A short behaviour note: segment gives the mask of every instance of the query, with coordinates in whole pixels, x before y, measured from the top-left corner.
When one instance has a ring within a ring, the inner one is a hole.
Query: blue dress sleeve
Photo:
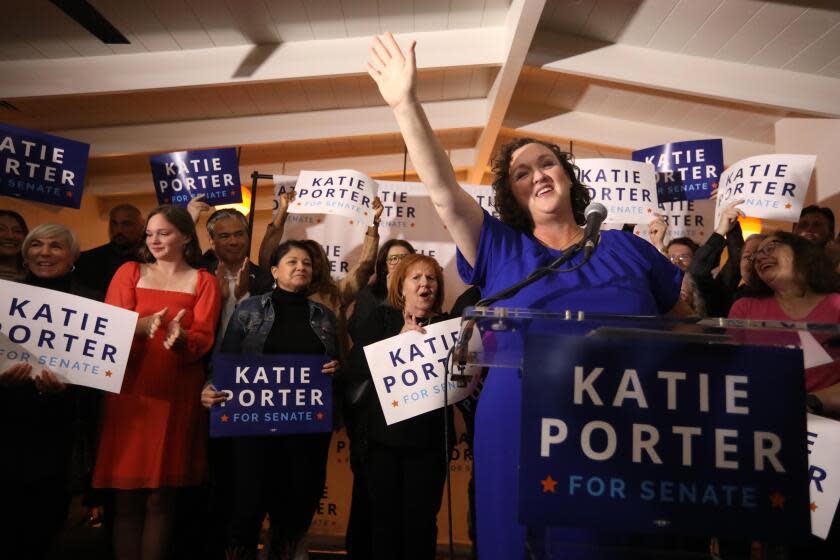
[[[627,234],[632,237],[634,243],[650,264],[649,275],[650,288],[660,314],[664,314],[670,311],[677,303],[679,299],[681,286],[684,274],[679,268],[674,265],[650,243],[632,234]]]
[[[463,282],[468,285],[475,285],[481,288],[485,288],[501,261],[505,260],[505,255],[516,255],[521,253],[522,245],[520,234],[494,217],[485,210],[474,266],[470,265],[458,249],[456,254],[458,272]]]

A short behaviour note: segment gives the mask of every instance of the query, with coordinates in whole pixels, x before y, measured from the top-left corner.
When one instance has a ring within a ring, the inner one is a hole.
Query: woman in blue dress
[[[588,190],[578,180],[570,156],[556,146],[531,139],[519,139],[503,148],[494,165],[495,204],[501,220],[491,217],[458,183],[451,164],[437,139],[417,98],[414,42],[404,54],[390,33],[374,38],[367,67],[385,101],[392,108],[413,163],[435,207],[458,248],[458,270],[465,283],[479,286],[483,295],[491,295],[523,279],[539,267],[548,264],[583,238],[584,211],[589,202]],[[574,272],[548,275],[497,305],[512,307],[646,315],[692,313],[679,299],[682,273],[646,241],[621,231],[604,231],[589,263]],[[519,413],[521,405],[521,381],[515,370],[490,370],[477,409],[475,451],[478,548],[481,560],[522,558],[525,550],[525,528],[517,522],[518,502]],[[576,256],[568,266],[580,262],[582,255]]]

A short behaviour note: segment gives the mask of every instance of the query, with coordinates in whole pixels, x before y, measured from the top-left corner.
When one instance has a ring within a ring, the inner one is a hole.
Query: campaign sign
[[[721,138],[703,140],[676,142],[647,148],[632,152],[632,160],[652,164],[655,168],[658,203],[687,200],[707,199],[717,185],[723,169],[723,147]]]
[[[62,382],[91,387],[119,394],[132,343],[138,314],[132,311],[62,292],[0,280],[0,371],[4,371],[15,363],[24,362],[32,364],[32,376],[39,375],[42,369],[51,369]]]
[[[319,171],[304,171],[300,173],[295,189],[296,197],[289,209],[289,213],[306,214],[320,213],[327,214],[336,214],[350,218],[357,223],[368,225],[373,224],[373,215],[372,202],[377,193],[376,181],[359,172],[351,170]]]
[[[555,337],[535,334],[527,339],[524,355],[520,473],[520,519],[525,524],[550,527],[579,526],[634,532],[731,536],[751,539],[794,540],[806,538],[810,532],[802,354],[800,349],[635,339]]]
[[[77,209],[80,207],[83,190],[90,145],[81,142],[0,123],[0,194],[17,198]]]
[[[366,358],[387,424],[390,425],[444,407],[444,396],[448,404],[456,403],[471,395],[480,376],[473,376],[473,383],[465,387],[459,387],[451,381],[445,380],[445,363],[450,349],[457,341],[461,319],[457,318],[425,326],[425,335],[417,331],[409,331],[364,347]],[[470,341],[472,349],[474,343],[480,344],[479,337],[473,336]]]
[[[699,199],[695,200],[683,200],[660,203],[658,213],[668,225],[665,242],[681,237],[688,237],[700,244],[704,243],[714,231],[715,227],[714,219],[715,209],[715,201],[711,199]],[[637,225],[634,229],[634,233],[646,240],[650,240],[649,233],[649,223]]]
[[[220,437],[332,432],[332,377],[320,371],[330,358],[324,355],[244,355],[219,353],[213,357],[213,382],[216,388],[227,395],[228,400],[210,409],[210,437]]]
[[[155,189],[159,204],[172,204],[186,208],[192,197],[204,194],[204,201],[211,205],[241,203],[242,198],[238,160],[235,148],[227,148],[173,152],[149,156]]]
[[[592,201],[602,203],[609,211],[605,223],[638,224],[649,223],[657,210],[656,187],[653,165],[626,160],[603,158],[594,159],[581,159],[574,161],[580,170],[579,179],[588,190]]]
[[[798,221],[817,156],[809,155],[779,154],[770,154],[750,157],[733,164],[721,176],[716,205],[715,224],[719,221],[720,214],[731,201],[743,199],[745,202],[739,206],[746,216],[774,220],[793,222]]]
[[[827,538],[840,498],[840,448],[840,422],[816,415],[807,414],[810,496],[811,500],[810,506],[811,526],[813,534],[823,539]]]

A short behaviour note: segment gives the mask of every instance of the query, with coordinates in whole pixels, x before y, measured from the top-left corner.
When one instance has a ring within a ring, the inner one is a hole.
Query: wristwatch
[[[823,410],[823,403],[819,397],[812,393],[806,394],[806,405],[809,410],[815,414],[821,414]]]

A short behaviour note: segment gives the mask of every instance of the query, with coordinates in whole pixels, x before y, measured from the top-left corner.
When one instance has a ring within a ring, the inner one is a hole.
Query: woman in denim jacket
[[[331,433],[234,438],[231,442],[232,461],[230,519],[226,533],[227,558],[254,558],[261,524],[266,513],[270,515],[272,535],[271,558],[293,558],[297,549],[305,546],[305,536],[319,502],[326,476],[326,464]],[[271,256],[271,271],[277,286],[271,293],[251,297],[241,302],[231,317],[221,347],[223,353],[256,354],[325,354],[324,374],[334,374],[340,365],[334,358],[338,352],[335,315],[326,307],[307,298],[312,279],[313,256],[305,243],[291,239],[278,246]],[[209,384],[202,393],[202,403],[208,407],[221,403],[226,396]]]

